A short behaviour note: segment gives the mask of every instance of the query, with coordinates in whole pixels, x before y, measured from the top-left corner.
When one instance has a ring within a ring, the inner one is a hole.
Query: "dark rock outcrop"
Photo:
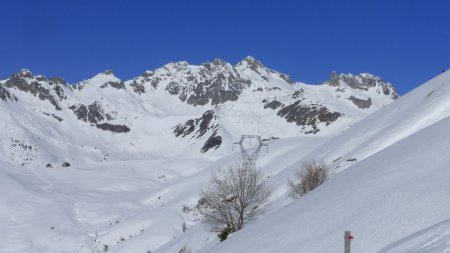
[[[182,124],[179,124],[173,128],[173,132],[176,137],[185,137],[192,134],[195,130],[195,132],[192,138],[199,138],[206,134],[208,131],[217,129],[218,125],[214,120],[216,117],[214,111],[208,110],[199,118],[189,120]]]
[[[142,83],[138,83],[137,81],[133,81],[130,85],[133,89],[134,92],[138,94],[142,94],[146,92],[145,87]]]
[[[0,84],[0,99],[6,102],[8,100],[12,101],[16,101],[16,102],[18,101],[17,97],[16,97],[12,94],[4,87],[2,86],[4,85]]]
[[[338,112],[331,112],[325,107],[318,105],[313,104],[311,105],[303,105],[300,100],[290,105],[284,107],[278,111],[277,115],[284,118],[289,122],[295,122],[299,126],[304,126],[302,127],[310,126],[313,130],[306,132],[306,134],[315,133],[319,131],[318,126],[317,128],[318,123],[325,123],[328,125],[336,120],[343,115]]]
[[[35,78],[29,70],[23,70],[18,73],[12,75],[5,83],[5,87],[10,88],[15,88],[22,91],[30,93],[44,101],[46,100],[50,102],[54,106],[56,110],[62,110],[54,96],[50,94],[50,90],[44,87],[38,80],[43,81],[47,81],[46,77],[40,76]]]
[[[193,139],[199,139],[208,134],[210,135],[206,141],[201,149],[202,154],[210,150],[219,148],[222,143],[222,137],[218,135],[218,130],[219,126],[216,120],[217,118],[213,110],[208,110],[199,118],[189,120],[182,124],[175,126],[173,132],[176,137],[185,137],[189,136]]]
[[[274,100],[270,102],[265,104],[264,107],[265,109],[269,108],[273,110],[274,110],[280,107],[281,106],[282,106],[284,105],[280,102],[276,100]]]
[[[176,95],[180,94],[181,89],[181,85],[179,83],[175,82],[171,82],[166,86],[166,90],[172,95]]]
[[[109,81],[111,82],[107,82],[101,85],[100,88],[102,88],[111,87],[117,89],[125,89],[125,86],[123,82],[115,82]]]
[[[83,104],[75,105],[70,106],[69,109],[71,109],[74,113],[78,119],[83,121],[88,122],[95,124],[106,119],[110,120],[114,118],[109,114],[104,112],[104,111],[100,104],[96,101],[95,102],[87,106]]]
[[[379,86],[382,90],[384,95],[390,95],[394,99],[398,99],[399,95],[391,84],[386,82],[382,79],[376,76],[369,74],[364,73],[355,76],[348,74],[338,74],[333,71],[330,80],[324,83],[327,85],[338,87],[343,83],[352,88],[366,91],[370,88]]]
[[[358,108],[365,109],[370,108],[372,104],[372,102],[371,98],[367,98],[366,100],[357,98],[353,96],[350,96],[348,99],[354,103]]]
[[[116,133],[126,133],[130,131],[130,129],[128,126],[124,125],[114,124],[106,123],[102,123],[100,124],[96,124],[96,127],[102,130],[109,131]]]
[[[239,95],[245,86],[246,84],[245,80],[241,79],[240,76],[234,75],[230,75],[226,76],[222,73],[218,74],[218,75],[204,81],[200,82],[193,88],[193,92],[188,92],[188,89],[184,89],[181,93],[186,93],[180,96],[180,99],[194,106],[200,105],[201,106],[210,103],[214,105],[220,104],[229,101],[236,101]]]
[[[217,136],[217,131],[215,131],[207,140],[204,144],[201,150],[202,153],[208,152],[208,151],[212,149],[212,148],[217,149],[221,146],[222,142],[222,138],[221,136]]]

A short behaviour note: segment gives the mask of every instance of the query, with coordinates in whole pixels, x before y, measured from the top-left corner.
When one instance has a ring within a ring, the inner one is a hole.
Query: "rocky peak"
[[[164,65],[163,69],[164,69],[170,73],[168,74],[172,74],[178,71],[180,71],[185,68],[189,66],[189,63],[185,61],[181,61],[179,62],[172,62],[165,65]]]
[[[48,80],[50,85],[51,84],[57,84],[65,86],[68,86],[68,84],[63,78],[57,77],[51,77]]]
[[[106,75],[110,75],[114,76],[114,74],[112,70],[107,70],[103,72],[100,74]]]
[[[25,78],[32,78],[34,77],[31,71],[27,69],[22,69],[16,74],[20,77]]]
[[[108,70],[98,74],[91,78],[78,83],[73,86],[78,90],[82,90],[86,87],[94,87],[105,88],[110,86],[114,88],[120,89],[124,89],[124,85],[122,81],[114,75],[112,71]]]
[[[268,81],[270,76],[277,79],[281,79],[285,81],[286,83],[291,84],[291,85],[295,83],[295,81],[293,81],[289,75],[278,72],[268,68],[264,66],[264,64],[260,61],[251,56],[248,56],[235,65],[236,69],[240,71],[245,72],[249,70],[255,73],[260,76],[261,79],[267,82]]]
[[[210,72],[223,71],[223,70],[228,71],[234,71],[233,66],[230,64],[229,63],[217,58],[211,62],[206,62],[201,65],[203,68]]]
[[[391,95],[392,99],[397,99],[399,96],[392,84],[386,82],[379,77],[372,74],[366,73],[362,73],[358,75],[346,74],[337,74],[334,70],[330,76],[330,80],[326,81],[324,84],[336,87],[347,86],[354,89],[362,90],[366,91],[372,88],[380,88],[385,95]]]
[[[34,76],[29,70],[23,69],[17,73],[12,75],[4,84],[5,88],[13,88],[25,92],[30,93],[41,100],[50,102],[54,106],[56,110],[61,110],[61,108],[47,83],[48,79],[43,76]],[[65,98],[62,89],[58,85],[58,89],[60,90],[59,94],[57,91],[58,97],[61,99]],[[12,98],[17,101],[17,98]]]
[[[214,59],[211,63],[211,64],[219,66],[223,66],[227,64],[228,63],[224,61],[221,59],[218,58]]]
[[[265,67],[262,63],[262,62],[258,60],[251,56],[247,56],[236,65],[238,65],[245,66],[253,70],[260,68],[265,68]]]

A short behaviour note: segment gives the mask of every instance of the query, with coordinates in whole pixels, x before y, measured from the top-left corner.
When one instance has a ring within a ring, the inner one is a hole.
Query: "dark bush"
[[[229,235],[232,231],[231,232],[231,228],[227,227],[223,229],[218,235],[218,238],[219,236],[221,242],[227,239]]]

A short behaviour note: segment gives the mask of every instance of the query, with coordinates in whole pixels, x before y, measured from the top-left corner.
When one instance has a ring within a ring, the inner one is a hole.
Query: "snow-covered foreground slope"
[[[223,243],[209,247],[202,252],[236,252],[240,250],[248,252],[338,252],[343,250],[343,235],[345,230],[351,230],[355,237],[352,247],[352,252],[450,252],[450,243],[448,233],[442,232],[443,226],[448,224],[450,217],[450,185],[450,156],[446,153],[450,151],[450,134],[448,130],[450,126],[450,119],[447,118],[379,152],[336,175],[324,185],[284,208],[267,216],[233,236]],[[437,243],[433,250],[425,244]]]
[[[2,194],[0,213],[1,232],[6,235],[0,239],[1,252],[102,252],[106,246],[110,252],[143,252],[156,249],[182,235],[182,227],[185,222],[188,231],[199,231],[203,241],[201,246],[208,242],[217,240],[215,234],[210,234],[207,228],[202,225],[195,211],[183,212],[183,205],[193,209],[198,200],[198,192],[208,181],[212,170],[226,166],[238,160],[240,155],[237,151],[218,160],[202,158],[167,158],[138,161],[91,163],[65,168],[58,166],[51,168],[29,165],[17,167],[3,163],[0,167],[1,186],[7,194]],[[298,145],[298,138],[274,141],[269,153],[263,152],[261,156],[261,165],[273,168],[270,173],[275,175],[283,168],[293,163],[311,147],[317,147],[327,139],[317,137],[304,137],[300,139],[304,145]]]
[[[234,235],[224,243],[210,243],[201,252],[306,252],[333,252],[342,248],[344,230],[352,230],[356,237],[353,252],[443,252],[450,251],[448,237],[444,230],[450,218],[448,212],[449,206],[446,201],[450,196],[450,187],[446,186],[449,179],[450,147],[449,121],[450,109],[450,73],[446,72],[431,80],[392,104],[361,121],[340,135],[330,139],[316,148],[309,149],[297,162],[280,170],[269,179],[274,188],[275,194],[269,214]],[[273,210],[285,205],[289,200],[285,193],[287,180],[301,163],[311,159],[324,159],[331,167],[334,177],[323,186],[304,197],[274,212]],[[185,245],[195,250],[203,243],[194,236],[188,234],[177,242],[177,240],[156,252],[174,252]],[[267,171],[271,171],[273,166],[262,166]],[[432,238],[431,243],[426,240]]]

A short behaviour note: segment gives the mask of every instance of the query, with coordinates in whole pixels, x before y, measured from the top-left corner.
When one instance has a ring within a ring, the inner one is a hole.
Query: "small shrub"
[[[207,188],[200,193],[201,199],[203,203],[199,211],[204,217],[205,222],[211,226],[211,230],[215,232],[221,232],[224,227],[228,227],[233,232],[241,229],[247,224],[253,221],[263,212],[264,206],[270,195],[270,189],[265,180],[262,170],[247,166],[243,164],[230,165],[226,170],[220,169],[215,173],[214,172]]]
[[[227,239],[229,235],[232,231],[231,232],[231,228],[227,227],[223,229],[218,235],[218,238],[219,236],[221,242]]]
[[[304,195],[310,191],[314,189],[325,182],[328,178],[328,173],[329,169],[323,161],[317,162],[313,160],[309,162],[304,163],[301,169],[296,171],[294,179],[289,180],[288,183],[290,191],[290,196],[294,198],[298,198]]]
[[[46,168],[53,168],[52,164],[48,164],[47,163]]]

